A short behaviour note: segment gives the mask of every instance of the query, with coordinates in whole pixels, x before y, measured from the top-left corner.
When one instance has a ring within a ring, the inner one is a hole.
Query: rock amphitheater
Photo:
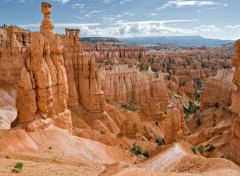
[[[202,69],[190,64],[188,69],[180,63],[178,69],[173,63],[171,70],[167,69],[168,61],[167,54],[164,61],[160,61],[164,69],[154,72],[148,62],[151,57],[144,49],[135,46],[121,45],[117,46],[109,45],[92,44],[79,40],[80,29],[65,29],[65,35],[60,35],[54,32],[54,25],[51,20],[52,4],[44,2],[41,7],[44,18],[40,27],[40,32],[33,32],[14,26],[0,28],[0,164],[0,175],[41,175],[124,176],[201,176],[240,176],[240,170],[240,109],[240,41],[235,42],[235,52],[232,58],[234,69],[221,69],[217,71],[209,69]],[[23,167],[19,169],[13,169],[16,163],[22,163]],[[155,58],[161,60],[161,55]]]

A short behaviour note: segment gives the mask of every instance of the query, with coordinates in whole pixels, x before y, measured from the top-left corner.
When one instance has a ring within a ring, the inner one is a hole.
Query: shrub
[[[207,64],[206,63],[202,63],[201,67],[202,65],[202,68],[207,68]]]
[[[14,167],[16,169],[20,169],[21,171],[23,167],[23,163],[19,162],[17,163],[16,163]]]
[[[219,106],[219,104],[217,103],[215,103],[215,107],[218,108]]]
[[[217,126],[216,125],[216,122],[214,120],[213,127]]]
[[[217,126],[216,125],[216,114],[214,114],[213,117],[213,127]]]
[[[180,87],[182,87],[186,85],[186,82],[184,81],[180,83]]]
[[[7,154],[5,157],[6,159],[10,159],[10,158]]]
[[[135,112],[140,110],[141,109],[133,105],[127,106],[129,105],[121,105],[121,108],[127,110],[134,112]]]
[[[220,131],[219,135],[223,135],[225,133],[221,132]]]
[[[142,148],[134,143],[133,145],[133,149],[132,149],[135,153],[137,155],[142,155],[146,157],[149,157],[150,156],[149,151],[145,150],[143,152]]]
[[[192,146],[192,151],[196,154],[198,152],[198,148],[196,146]]]
[[[187,116],[191,114],[196,113],[199,109],[200,107],[195,105],[194,102],[190,101],[189,102],[189,106],[184,106],[184,112]]]
[[[145,150],[143,153],[143,156],[148,157],[150,156],[149,151]]]
[[[113,65],[113,62],[111,60],[107,60],[106,63],[106,65]]]
[[[206,151],[211,152],[209,151],[213,151],[215,148],[214,144],[211,143],[206,146]]]
[[[201,93],[204,88],[204,82],[200,79],[199,78],[196,82],[197,86],[195,92],[194,96],[195,94],[195,100],[199,100],[200,98]]]
[[[222,153],[221,153],[220,157],[223,158],[225,158],[226,154]]]
[[[159,146],[165,145],[165,141],[164,138],[159,138],[156,140],[156,144],[157,142]]]
[[[181,173],[185,171],[186,170],[184,166],[181,166],[178,170],[179,173]]]
[[[202,123],[200,118],[200,114],[198,117],[197,115],[197,121],[196,122],[199,127]]]
[[[140,146],[137,146],[134,142],[133,147],[133,151],[134,151],[136,155],[142,154],[143,152],[143,151]]]
[[[47,149],[52,150],[52,147],[51,146]]]
[[[19,162],[18,163],[17,162],[12,170],[12,172],[19,173],[21,172],[23,167],[23,163]]]
[[[154,67],[150,69],[154,72],[158,72],[159,71],[158,68],[154,68]]]
[[[198,151],[199,151],[202,156],[205,151],[204,147],[201,145],[198,147]]]
[[[171,79],[171,73],[168,73],[167,78],[170,82]]]
[[[202,91],[204,88],[204,82],[200,79],[198,79],[196,83],[197,85],[197,90],[198,90]]]
[[[199,100],[200,99],[201,91],[197,90],[196,90],[194,94],[195,98],[195,100]]]

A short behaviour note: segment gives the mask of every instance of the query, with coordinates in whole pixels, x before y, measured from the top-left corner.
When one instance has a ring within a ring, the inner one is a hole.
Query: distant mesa
[[[155,37],[141,37],[125,38],[121,38],[120,41],[124,42],[124,43],[140,45],[149,44],[175,44],[179,46],[186,47],[202,47],[200,46],[215,47],[225,45],[232,44],[236,41],[232,40],[226,40],[214,39],[204,38],[200,36],[157,36]]]
[[[80,39],[82,40],[80,41],[83,41],[93,43],[112,43],[116,44],[117,43],[122,43],[119,39],[111,37],[84,37]]]

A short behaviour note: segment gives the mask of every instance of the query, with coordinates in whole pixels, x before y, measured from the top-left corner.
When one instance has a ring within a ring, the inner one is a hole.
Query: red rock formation
[[[11,26],[9,27],[1,30],[0,39],[0,81],[3,81],[16,84],[20,77],[22,67],[23,67],[24,60],[28,54],[26,50],[27,42],[23,42],[23,34],[27,36],[29,36],[29,32],[20,29],[16,27]],[[21,34],[20,37],[22,40],[22,42],[18,42],[17,38],[15,33]]]
[[[98,62],[104,62],[107,60],[112,62],[113,63],[116,61],[123,61],[127,59],[133,60],[137,60],[138,61],[146,58],[146,54],[144,49],[139,47],[124,45],[110,45],[92,44],[84,42],[81,42],[81,49],[82,51],[91,53],[95,54],[97,63]]]
[[[164,72],[170,72],[175,75],[181,76],[180,82],[186,81],[189,79],[194,80],[201,79],[205,80],[207,78],[216,74],[218,69],[222,69],[231,68],[232,66],[230,57],[233,51],[231,46],[211,48],[198,48],[172,49],[167,49],[162,51],[150,50],[147,53],[148,58],[142,61],[141,64],[142,68],[145,68],[151,65],[154,70],[161,70]]]
[[[27,127],[27,131],[32,131],[52,123],[59,127],[71,131],[71,115],[69,110],[67,110],[68,88],[66,70],[65,72],[64,62],[62,54],[63,49],[63,45],[59,36],[53,32],[53,26],[50,19],[51,7],[50,3],[42,3],[42,11],[44,15],[44,19],[41,28],[41,32],[31,32],[29,54],[25,59],[19,83],[19,87],[16,104],[18,112],[18,115],[16,119],[11,125],[14,126],[26,123],[30,123]]]
[[[178,91],[179,94],[180,95],[182,94],[180,93],[179,92],[180,91],[181,91],[187,95],[190,99],[194,100],[195,98],[196,87],[195,83],[191,80],[186,82],[181,82],[185,84],[183,85],[182,86],[180,82],[180,87]]]
[[[174,96],[169,105],[167,110],[167,114],[165,128],[165,133],[164,137],[165,141],[166,144],[170,144],[174,142],[179,142],[182,140],[187,140],[187,130],[186,123],[183,117],[184,112],[183,109],[181,97],[177,96]]]
[[[145,150],[150,151],[151,156],[156,146],[156,138],[162,136],[165,130],[165,140],[167,144],[187,140],[186,125],[183,116],[182,97],[172,95],[179,93],[179,77],[173,75],[168,82],[162,73],[156,74],[149,67],[148,71],[141,72],[134,67],[122,66],[112,66],[96,71],[98,66],[95,62],[95,54],[84,53],[81,44],[78,40],[80,31],[67,29],[63,44],[60,36],[53,32],[54,27],[50,19],[51,7],[50,3],[42,3],[42,10],[44,17],[40,32],[32,32],[30,37],[16,27],[7,29],[8,36],[0,35],[0,40],[11,44],[2,46],[5,50],[17,54],[22,61],[21,72],[17,73],[19,77],[19,83],[16,103],[18,114],[17,118],[12,125],[19,127],[8,131],[0,130],[1,155],[7,151],[13,159],[24,157],[32,158],[32,154],[29,149],[34,150],[34,159],[47,161],[45,155],[61,156],[61,154],[55,155],[57,152],[79,157],[91,163],[82,163],[77,160],[85,169],[93,162],[108,164],[119,162],[135,163],[130,159],[129,148],[135,142]],[[201,166],[205,163],[204,168],[209,163],[202,157],[194,156],[190,145],[184,142],[183,142],[161,148],[159,155],[153,156],[153,160],[143,165],[148,173],[162,171],[168,172],[172,169],[177,172],[184,167],[191,171],[196,161],[199,167],[194,171],[199,172],[203,170]],[[110,60],[116,58],[140,58],[139,50],[131,48],[119,52],[110,47],[103,55]],[[0,115],[5,108],[15,109],[11,97],[11,91],[2,90],[1,86],[0,91]],[[118,174],[114,164],[108,167],[99,164],[100,172],[96,174],[105,174],[112,175],[112,166],[114,169],[114,173]],[[141,112],[133,112],[110,105],[110,103],[116,105],[133,105],[141,108]],[[235,119],[233,127],[235,131],[232,145],[236,147],[238,143],[238,123]],[[191,98],[195,85],[191,82],[185,86],[183,91]],[[210,160],[213,164],[218,163],[211,168],[220,168],[226,163],[220,160]],[[239,107],[237,103],[238,95],[233,95],[233,110]],[[72,118],[74,122],[74,136],[63,130],[72,131]],[[75,161],[66,162],[61,159],[60,163],[64,165],[72,165]],[[89,166],[91,172],[89,175],[95,174],[97,169]],[[123,175],[126,170],[116,163],[116,168],[120,168]],[[237,173],[237,167],[233,164],[232,172]],[[173,153],[179,156],[176,164],[176,158],[172,157]],[[164,167],[159,167],[159,163],[164,163],[168,159]],[[167,112],[166,127],[163,128],[166,114]],[[168,107],[169,97],[173,99]],[[128,175],[134,175],[133,168]],[[71,107],[72,117],[69,111],[67,107]],[[52,149],[46,154],[41,152]],[[89,139],[83,139],[76,136],[84,137]],[[142,159],[135,156],[131,158]],[[30,171],[23,170],[25,174]],[[189,158],[192,162],[189,166]],[[103,145],[96,141],[107,144]],[[20,150],[26,151],[21,154]],[[128,151],[122,149],[127,147]],[[219,169],[218,172],[224,172]]]
[[[95,56],[92,54],[84,53],[80,52],[81,45],[78,40],[79,36],[79,30],[66,29],[66,32],[64,48],[64,55],[65,65],[67,73],[69,79],[68,84],[69,82],[69,96],[70,98],[68,102],[70,108],[76,109],[79,102],[83,106],[89,111],[95,113],[101,113],[105,112],[106,108],[106,102],[104,93],[101,89],[101,87],[97,73],[95,69]]]
[[[208,78],[204,90],[201,95],[201,101],[200,99],[201,105],[201,110],[207,109],[207,108],[216,106],[220,106],[229,107],[231,103],[231,95],[234,89],[234,86],[232,82],[233,76],[233,71],[231,70],[219,70],[216,76]]]
[[[235,52],[233,56],[233,65],[235,66],[235,70],[233,78],[233,82],[236,86],[237,88],[238,89],[234,91],[232,95],[232,103],[231,108],[230,108],[233,114],[232,117],[232,126],[231,131],[232,129],[232,134],[230,146],[228,154],[228,156],[230,159],[238,164],[240,164],[240,151],[239,147],[240,143],[240,102],[239,104],[240,96],[240,40],[238,40],[235,44]]]
[[[145,114],[153,119],[159,119],[160,116],[162,116],[162,113],[166,113],[169,98],[168,97],[168,90],[164,79],[162,73],[159,74],[158,77],[151,71],[145,72],[139,72],[136,67],[128,68],[128,65],[122,65],[118,66],[112,66],[110,70],[106,70],[102,68],[98,71],[101,82],[102,88],[106,96],[107,102],[111,103],[116,102],[121,105],[134,104],[142,108],[142,110]]]

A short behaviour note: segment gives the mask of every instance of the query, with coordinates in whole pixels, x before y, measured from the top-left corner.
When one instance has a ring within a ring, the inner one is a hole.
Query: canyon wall
[[[78,41],[79,35],[79,30],[70,29],[66,29],[66,34],[64,38],[65,41],[63,54],[68,77],[69,89],[69,99],[68,104],[71,109],[77,109],[79,104],[80,104],[91,113],[104,113],[106,110],[106,104],[114,102],[120,105],[127,105],[134,104],[142,108],[142,111],[146,113],[147,116],[160,116],[161,112],[165,112],[166,113],[168,101],[168,91],[164,80],[162,74],[157,75],[152,72],[151,69],[147,72],[141,72],[134,66],[130,68],[128,65],[119,65],[101,66],[98,68],[96,61],[98,50],[93,48],[93,45],[89,44],[90,45],[88,49],[86,49],[87,44],[83,45],[83,43]],[[109,50],[104,49],[104,53],[110,53],[113,48],[109,45]],[[127,55],[130,57],[139,57],[135,52],[135,55]],[[121,57],[121,54],[116,54],[117,57]],[[104,55],[106,61],[109,58]]]
[[[234,91],[232,95],[232,103],[231,108],[230,108],[233,114],[232,117],[232,125],[231,129],[232,133],[230,146],[228,154],[228,156],[230,159],[238,164],[240,164],[240,147],[239,149],[240,141],[240,102],[239,104],[240,96],[240,40],[238,40],[235,44],[235,52],[233,56],[233,64],[235,68],[235,70],[233,78],[233,82],[236,86],[237,88],[238,89]]]
[[[139,47],[132,46],[126,45],[109,45],[93,44],[85,42],[81,42],[81,51],[85,52],[92,53],[95,55],[96,59],[96,61],[101,63],[102,62],[109,61],[112,63],[127,60],[127,61],[132,60],[136,60],[138,61],[146,58],[146,54],[144,49]]]
[[[29,32],[13,26],[8,27],[0,29],[0,82],[5,82],[17,84],[18,79],[19,80],[21,72],[24,62],[24,60],[27,56],[29,54],[27,49],[25,49],[29,46],[30,38],[30,34]]]
[[[97,113],[101,113],[105,112],[106,108],[106,102],[104,93],[101,89],[100,81],[99,80],[98,75],[95,69],[95,55],[81,51],[81,45],[79,41],[79,30],[66,29],[66,34],[65,38],[64,51],[63,56],[64,54],[65,65],[67,72],[69,87],[69,99],[68,104],[70,108],[74,109],[78,108],[79,103],[90,112]]]
[[[169,91],[166,86],[166,83],[161,72],[157,75],[150,70],[148,71],[144,71],[140,72],[136,67],[129,68],[128,65],[122,65],[118,66],[112,66],[110,70],[106,70],[105,68],[101,68],[97,71],[100,78],[100,81],[106,97],[107,102],[112,103],[116,102],[121,105],[129,105],[134,104],[142,108],[142,112],[143,112],[148,116],[154,118],[153,116],[160,116],[162,112],[166,114],[169,99],[168,95]]]
[[[201,95],[200,99],[201,105],[201,110],[207,109],[207,108],[216,106],[217,108],[218,106],[229,107],[231,104],[231,96],[233,91],[235,87],[232,81],[233,79],[233,70],[218,70],[217,75],[214,77],[212,77],[208,78],[207,82],[206,82],[204,90]]]

